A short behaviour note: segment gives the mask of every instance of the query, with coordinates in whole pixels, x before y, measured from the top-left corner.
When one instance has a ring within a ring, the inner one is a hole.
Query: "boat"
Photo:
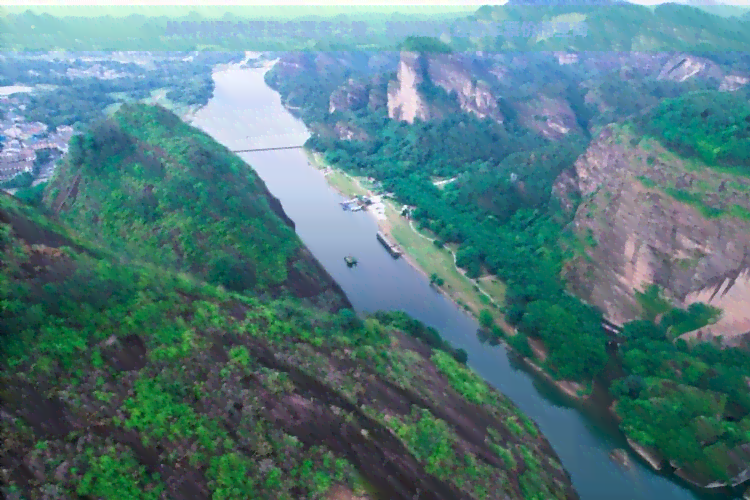
[[[401,249],[395,244],[390,241],[382,232],[378,231],[377,236],[378,241],[383,245],[393,258],[398,258],[402,253]]]
[[[348,267],[352,267],[357,265],[358,262],[356,258],[352,256],[346,256],[344,259]]]

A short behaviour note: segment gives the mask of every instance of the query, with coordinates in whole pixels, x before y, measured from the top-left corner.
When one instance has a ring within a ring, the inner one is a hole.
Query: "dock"
[[[361,211],[366,209],[366,205],[358,198],[354,198],[340,202],[340,204],[344,210],[349,210],[353,212]]]
[[[388,239],[382,232],[378,231],[377,236],[378,241],[383,245],[393,258],[398,258],[402,253],[401,249],[395,244]]]

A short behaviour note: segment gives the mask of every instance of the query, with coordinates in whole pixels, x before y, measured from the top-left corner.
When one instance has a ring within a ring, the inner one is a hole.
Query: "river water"
[[[656,473],[631,453],[634,466],[627,471],[610,460],[609,453],[615,448],[627,448],[624,438],[613,424],[595,410],[578,408],[553,387],[529,374],[503,346],[491,346],[479,341],[476,321],[431,287],[426,277],[403,260],[394,260],[376,240],[377,224],[370,214],[346,212],[338,204],[344,198],[330,188],[321,172],[308,164],[305,154],[300,149],[241,154],[280,200],[289,217],[295,222],[297,234],[342,287],[357,311],[401,310],[439,330],[444,339],[468,352],[470,366],[536,422],[559,456],[582,500],[689,500],[727,497],[692,491],[671,478]],[[193,116],[192,123],[232,150],[301,145],[309,136],[306,126],[283,108],[278,94],[264,84],[263,69],[230,68],[214,73],[216,86],[213,99]],[[346,267],[344,257],[351,254],[358,258],[359,264],[353,268]]]

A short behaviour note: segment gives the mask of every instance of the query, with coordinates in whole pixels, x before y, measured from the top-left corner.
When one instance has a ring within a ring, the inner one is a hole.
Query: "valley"
[[[270,151],[245,154],[273,193],[278,196],[290,217],[295,221],[297,233],[340,285],[357,310],[368,312],[380,310],[405,310],[412,316],[437,329],[445,339],[468,353],[468,364],[486,380],[510,398],[537,423],[560,455],[561,461],[569,464],[573,483],[581,498],[680,498],[726,498],[726,493],[691,489],[687,483],[675,484],[676,479],[654,474],[646,462],[633,453],[633,467],[627,471],[621,468],[608,457],[613,449],[629,447],[602,401],[600,392],[588,401],[579,401],[569,397],[544,376],[539,376],[516,354],[489,338],[476,321],[434,289],[427,274],[417,271],[403,259],[393,260],[377,242],[374,235],[383,222],[367,212],[352,213],[341,210],[339,202],[359,192],[359,185],[342,173],[336,173],[330,188],[326,177],[303,151]],[[304,139],[310,135],[304,125],[285,110],[276,94],[266,87],[262,80],[263,71],[237,69],[215,73],[217,100],[196,115],[194,123],[232,148],[246,143],[248,135],[255,139],[253,146],[275,146]],[[348,254],[356,255],[359,263],[355,268],[348,268],[342,258]],[[408,228],[408,221],[400,218],[403,229]],[[234,127],[235,122],[244,124],[239,130]],[[357,179],[370,186],[365,179]]]
[[[750,16],[737,10],[670,4],[647,7],[618,1],[569,3],[510,0],[506,5],[440,13],[340,14],[332,24],[318,14],[284,23],[228,12],[57,18],[32,8],[1,19],[0,86],[0,462],[1,498],[130,499],[440,499],[727,500],[750,495],[750,63]]]

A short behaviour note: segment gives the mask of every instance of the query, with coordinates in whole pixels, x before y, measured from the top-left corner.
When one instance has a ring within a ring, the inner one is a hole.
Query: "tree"
[[[482,309],[479,314],[479,322],[482,327],[486,329],[490,329],[494,323],[493,317],[490,311],[486,309]]]

